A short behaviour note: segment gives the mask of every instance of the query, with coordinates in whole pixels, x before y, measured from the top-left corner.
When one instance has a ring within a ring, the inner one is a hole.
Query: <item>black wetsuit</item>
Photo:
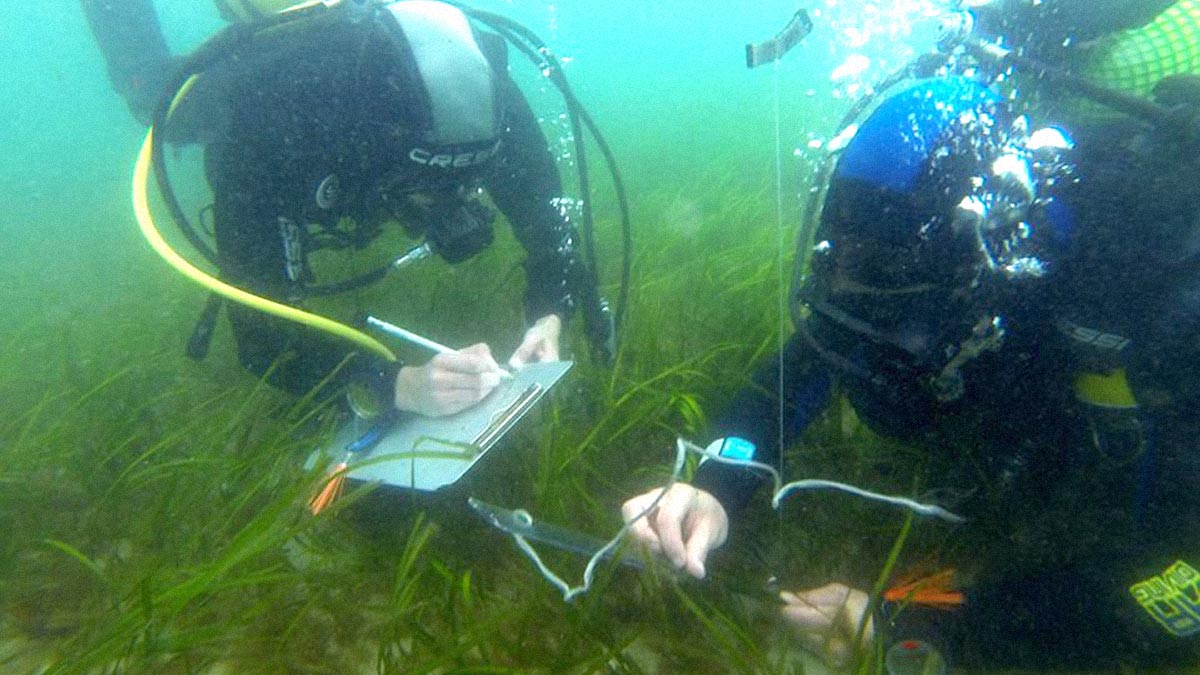
[[[1200,251],[1185,252],[1179,240],[1199,238],[1200,190],[1174,200],[1141,181],[1142,197],[1129,202],[1097,201],[1101,193],[1129,195],[1128,175],[1117,171],[1086,184],[1091,225],[1081,226],[1074,259],[1060,268],[1054,292],[1033,299],[1008,316],[1006,341],[999,351],[985,353],[964,367],[964,396],[941,403],[921,381],[921,371],[894,368],[896,355],[814,312],[783,351],[784,421],[780,425],[779,360],[775,359],[755,377],[758,385],[740,392],[716,426],[717,435],[743,437],[759,447],[755,460],[775,464],[781,443],[791,446],[837,390],[847,397],[864,423],[880,434],[909,443],[927,452],[921,485],[932,494],[972,495],[946,505],[970,520],[946,540],[938,557],[974,580],[961,610],[906,610],[892,634],[896,638],[922,637],[944,646],[960,661],[1041,668],[1053,664],[1100,666],[1125,661],[1200,664],[1200,637],[1174,637],[1131,596],[1130,586],[1158,577],[1179,560],[1200,569],[1200,541],[1193,524],[1200,521],[1200,427],[1195,418],[1200,395]],[[1136,420],[1145,434],[1145,445],[1112,448],[1092,440],[1093,410],[1074,399],[1072,375],[1096,367],[1061,327],[1063,320],[1132,339],[1115,364],[1126,368],[1141,407]],[[710,461],[701,466],[695,481],[735,513],[763,483],[760,477]],[[1158,232],[1168,204],[1193,220],[1176,238],[1147,241],[1141,234]],[[844,370],[814,349],[813,343],[851,359],[877,377],[863,378]],[[1099,230],[1105,235],[1093,238],[1115,255],[1100,261],[1089,237]],[[1108,248],[1118,227],[1127,235],[1123,248]],[[801,470],[822,476],[820,467],[806,466]],[[1184,176],[1200,167],[1194,159]]]
[[[1124,660],[1151,662],[1162,659],[1200,664],[1200,642],[1170,637],[1131,597],[1129,586],[1161,574],[1180,559],[1200,568],[1200,544],[1190,526],[1200,518],[1200,456],[1194,440],[1198,426],[1189,418],[1194,398],[1143,406],[1139,419],[1151,437],[1141,452],[1105,451],[1091,440],[1088,410],[1073,399],[1071,378],[1077,363],[1049,308],[1041,320],[1011,317],[1003,349],[985,354],[964,367],[965,393],[961,399],[940,403],[914,373],[889,372],[882,384],[846,373],[814,351],[799,333],[790,339],[783,353],[783,425],[775,390],[780,381],[778,359],[756,375],[757,386],[740,391],[716,426],[717,435],[745,438],[759,447],[755,460],[774,465],[778,460],[781,427],[784,446],[791,445],[836,392],[846,396],[863,422],[876,433],[907,442],[927,453],[921,470],[923,494],[970,495],[944,504],[969,521],[949,534],[937,553],[942,563],[971,579],[964,608],[954,611],[909,609],[890,636],[898,639],[923,638],[947,648],[956,660],[994,665],[1040,667],[1054,664],[1107,665]],[[708,461],[699,470],[694,484],[715,494],[733,514],[764,484],[760,476]],[[804,327],[819,343],[865,360],[893,358],[873,353],[877,345],[847,341],[846,333],[815,314]],[[1159,345],[1136,342],[1126,357],[1138,364],[1164,355]],[[1194,372],[1200,349],[1194,345],[1188,354],[1170,354],[1174,365]],[[803,466],[790,478],[827,477],[819,466]],[[908,551],[917,562],[935,551]],[[927,523],[918,526],[947,532],[945,524]],[[1200,299],[1193,299],[1187,310],[1200,311]],[[866,586],[870,577],[852,580]],[[1200,378],[1186,383],[1196,389]],[[1148,390],[1134,386],[1139,397]]]
[[[1194,179],[1200,169],[1200,143],[1126,119],[1103,128],[1076,132],[1079,181],[1063,187],[1060,197],[1073,208],[1074,224],[1065,250],[1038,291],[1021,297],[1006,314],[1006,338],[1001,350],[984,353],[963,368],[964,394],[951,401],[940,401],[922,379],[930,373],[904,363],[903,355],[815,311],[805,318],[781,354],[756,375],[756,385],[739,393],[716,426],[717,436],[745,438],[758,447],[755,459],[773,465],[836,393],[844,394],[871,430],[925,450],[922,486],[932,494],[970,495],[946,504],[970,520],[949,536],[938,553],[945,567],[956,567],[968,582],[964,607],[953,611],[907,608],[884,633],[893,639],[924,638],[944,647],[958,662],[1038,668],[1056,665],[1109,666],[1119,663],[1200,665],[1200,605],[1200,584],[1181,583],[1144,608],[1130,589],[1167,588],[1163,575],[1174,568],[1176,582],[1187,574],[1178,561],[1200,570],[1200,541],[1193,524],[1200,521],[1200,425],[1194,417],[1200,401],[1200,188]],[[1135,415],[1144,443],[1118,446],[1107,443],[1104,413],[1077,401],[1072,384],[1077,372],[1125,368],[1140,406]],[[700,466],[695,482],[736,513],[764,483],[762,477],[712,461]],[[1103,356],[1081,344],[1081,335],[1120,335],[1130,342]],[[932,306],[925,317],[934,325],[942,315]],[[820,466],[802,469],[820,475]]]
[[[405,65],[393,44],[373,22],[353,23],[346,21],[297,35],[272,49],[264,66],[242,71],[223,93],[230,107],[224,138],[206,145],[206,172],[215,197],[213,214],[222,277],[253,292],[276,299],[301,300],[314,279],[306,263],[307,256],[343,217],[353,219],[360,234],[394,216],[406,189],[446,189],[442,183],[430,184],[407,158],[417,117],[413,110],[419,97],[399,83]],[[506,72],[503,41],[485,33],[480,39],[497,77],[503,121],[498,153],[481,171],[466,177],[482,186],[509,220],[526,252],[526,316],[531,320],[553,313],[567,318],[574,309],[576,293],[589,281],[577,253],[575,231],[556,202],[562,193],[556,166],[529,106]],[[306,391],[327,376],[349,352],[345,343],[294,323],[272,318],[238,304],[228,308],[243,366],[258,374],[269,371],[272,382],[294,391]],[[367,358],[360,367],[375,370],[380,365]]]

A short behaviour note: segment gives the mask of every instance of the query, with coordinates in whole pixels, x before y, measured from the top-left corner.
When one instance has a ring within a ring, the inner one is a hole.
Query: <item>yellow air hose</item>
[[[268,314],[299,323],[344,339],[391,362],[398,359],[386,346],[364,333],[339,322],[252,294],[217,279],[194,266],[175,251],[163,238],[152,217],[148,199],[150,172],[152,162],[154,128],[150,129],[146,136],[138,156],[133,176],[132,197],[135,214],[142,234],[153,249],[169,264],[185,276],[200,285],[230,300]]]
[[[1166,76],[1200,73],[1200,0],[1181,0],[1164,11],[1152,22],[1140,28],[1125,31],[1111,37],[1089,50],[1079,74],[1101,85],[1137,95],[1149,95],[1156,84]]]

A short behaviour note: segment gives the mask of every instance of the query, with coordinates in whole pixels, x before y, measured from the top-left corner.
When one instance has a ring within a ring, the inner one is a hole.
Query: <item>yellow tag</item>
[[[1115,409],[1129,409],[1139,407],[1130,387],[1124,369],[1117,369],[1107,373],[1082,372],[1075,375],[1074,386],[1076,397],[1081,402],[1100,407]]]
[[[1138,604],[1172,635],[1176,637],[1189,637],[1200,633],[1200,573],[1184,561],[1177,561],[1162,574],[1132,585],[1129,590]]]

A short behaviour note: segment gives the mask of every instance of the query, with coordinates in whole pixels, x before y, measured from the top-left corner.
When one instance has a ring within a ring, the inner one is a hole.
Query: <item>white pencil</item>
[[[383,321],[372,316],[367,316],[366,323],[370,326],[397,337],[440,354],[448,354],[458,351],[390,323]]]
[[[458,351],[400,327],[372,316],[366,316],[366,323],[370,326],[391,335],[440,354],[454,353]],[[500,369],[502,379],[512,378],[512,373],[502,367]]]

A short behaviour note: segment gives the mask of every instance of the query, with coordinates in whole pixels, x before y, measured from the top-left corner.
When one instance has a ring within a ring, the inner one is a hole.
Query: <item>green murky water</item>
[[[840,500],[809,498],[782,519],[761,512],[744,522],[734,540],[766,542],[722,551],[712,584],[692,583],[662,572],[601,568],[593,591],[567,605],[513,545],[465,509],[471,495],[603,537],[617,530],[621,500],[666,478],[675,435],[701,439],[708,421],[789,328],[781,297],[788,287],[795,239],[818,146],[862,88],[927,46],[937,26],[934,8],[917,3],[858,0],[814,7],[814,35],[778,65],[747,71],[742,46],[774,34],[798,8],[790,3],[482,2],[476,6],[515,18],[543,37],[562,59],[578,96],[604,131],[626,179],[636,241],[622,354],[612,370],[591,363],[577,328],[568,340],[581,362],[548,401],[461,483],[433,496],[357,485],[331,510],[314,519],[303,505],[322,478],[303,461],[332,432],[328,415],[271,390],[237,368],[228,327],[220,323],[209,358],[196,364],[182,354],[205,294],[163,264],[136,231],[129,194],[133,161],[143,133],[113,93],[76,2],[7,2],[0,6],[0,203],[7,205],[0,226],[0,401],[0,671],[16,673],[821,673],[799,652],[762,597],[769,576],[804,585],[849,571],[873,579],[903,524],[903,516]],[[379,309],[448,345],[486,340],[505,353],[520,339],[515,243],[504,237],[491,251],[456,269],[432,262],[344,302]],[[813,431],[813,456],[839,475],[903,492],[910,488],[900,455],[863,431],[849,412],[838,408]],[[205,1],[157,2],[171,47],[188,51],[223,25]],[[611,186],[599,180],[595,197],[602,282],[610,298],[617,292],[621,232]],[[533,71],[517,73],[557,147],[569,154],[559,101]],[[572,581],[584,572],[580,558],[550,552],[546,560]],[[831,81],[833,69],[855,65],[853,76]]]

